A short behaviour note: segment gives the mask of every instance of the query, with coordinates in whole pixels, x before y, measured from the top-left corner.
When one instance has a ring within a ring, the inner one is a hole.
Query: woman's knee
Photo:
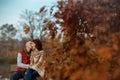
[[[16,80],[19,76],[18,72],[16,72],[12,74],[10,78],[10,80]]]

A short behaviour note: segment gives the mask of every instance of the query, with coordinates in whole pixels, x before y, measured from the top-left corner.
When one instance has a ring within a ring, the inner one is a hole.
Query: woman
[[[44,67],[45,61],[45,54],[42,48],[42,45],[39,39],[36,39],[32,41],[32,50],[34,51],[31,52],[30,65],[25,74],[25,80],[36,80],[36,78],[42,76],[40,77],[44,77],[45,69],[45,65]]]
[[[17,59],[17,71],[11,75],[10,80],[18,80],[22,78],[24,78],[25,72],[29,65],[30,61],[31,45],[31,41],[27,41],[29,42],[26,42],[25,47],[26,48],[24,48],[18,52]]]

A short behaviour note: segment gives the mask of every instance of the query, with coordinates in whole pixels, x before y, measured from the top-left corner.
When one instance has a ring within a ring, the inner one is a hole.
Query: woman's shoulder
[[[45,56],[46,56],[46,54],[44,50],[39,51],[40,53],[41,54]]]
[[[44,53],[44,50],[41,50],[38,52],[43,53]]]
[[[43,50],[39,50],[41,51],[33,51],[32,50],[31,55],[40,55],[45,54],[45,51]]]
[[[46,51],[42,50],[38,52],[41,54],[45,54],[45,52]]]

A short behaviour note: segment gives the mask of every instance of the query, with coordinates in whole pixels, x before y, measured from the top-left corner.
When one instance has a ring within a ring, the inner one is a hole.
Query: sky
[[[40,8],[40,7],[45,6],[49,7],[56,3],[57,0],[0,0],[0,25],[6,24],[6,23],[10,24],[17,25],[20,18],[20,13],[21,15],[23,10],[24,12],[26,9],[32,11],[30,10],[38,12]]]
[[[20,40],[21,38],[26,36],[28,35],[23,35],[22,31],[21,33],[22,27],[19,26],[20,18],[21,20],[20,16],[23,12],[23,11],[27,10],[26,9],[34,12],[38,12],[40,9],[40,8],[44,6],[49,7],[55,4],[57,4],[55,3],[59,0],[0,0],[0,26],[2,26],[2,25],[7,23],[9,24],[13,24],[16,28],[18,32],[18,34],[16,34],[15,38]]]

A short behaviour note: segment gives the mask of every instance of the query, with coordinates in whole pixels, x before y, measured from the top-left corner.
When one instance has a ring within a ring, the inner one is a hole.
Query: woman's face
[[[31,45],[33,50],[37,49],[36,48],[36,45],[33,41]]]

